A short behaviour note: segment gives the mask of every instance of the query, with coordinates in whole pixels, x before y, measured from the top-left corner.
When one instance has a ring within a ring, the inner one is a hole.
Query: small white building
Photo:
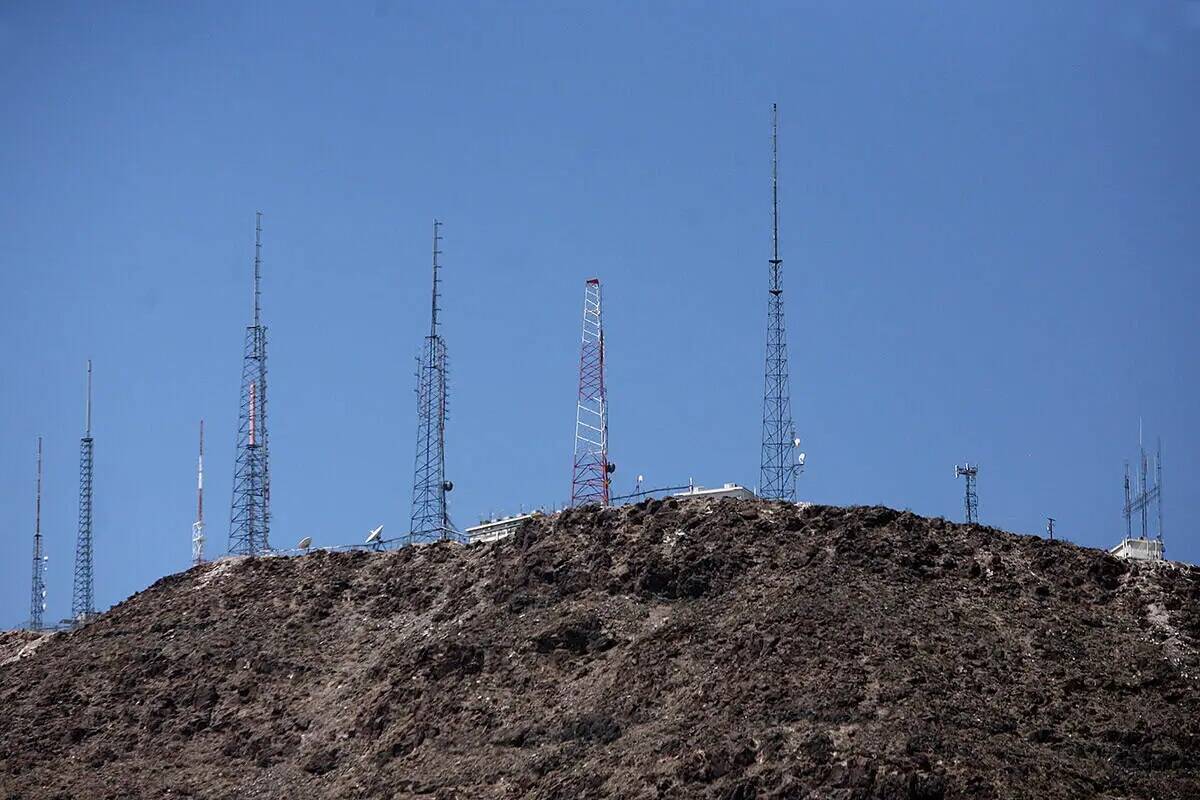
[[[735,483],[725,483],[721,488],[706,488],[699,486],[692,486],[687,490],[670,496],[677,499],[714,498],[753,499],[755,496],[753,492]]]
[[[542,512],[532,512],[526,514],[522,514],[485,521],[475,526],[466,528],[465,533],[469,544],[481,542],[494,542],[512,535],[524,521],[540,516]]]
[[[1116,546],[1110,548],[1108,552],[1112,555],[1123,558],[1135,560],[1160,561],[1164,559],[1164,552],[1163,541],[1156,539],[1134,539],[1124,539]]]

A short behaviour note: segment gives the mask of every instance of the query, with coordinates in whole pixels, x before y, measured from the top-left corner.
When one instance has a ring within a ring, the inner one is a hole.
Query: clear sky
[[[447,462],[456,524],[568,498],[583,284],[592,275],[603,279],[615,488],[627,492],[640,471],[650,484],[757,482],[770,236],[769,107],[779,102],[782,238],[795,419],[808,459],[801,498],[835,504],[883,504],[961,520],[963,488],[952,467],[978,461],[981,520],[1017,532],[1040,533],[1052,514],[1062,535],[1092,547],[1114,544],[1122,532],[1122,461],[1136,456],[1138,424],[1164,440],[1167,555],[1199,562],[1200,425],[1195,414],[1200,177],[1200,5],[1181,2],[1001,2],[952,4],[572,3],[6,3],[0,6],[0,546],[0,626],[20,625],[28,614],[36,436],[45,435],[49,620],[69,614],[86,358],[95,359],[96,605],[106,607],[189,563],[198,419],[206,418],[209,552],[225,551],[243,335],[250,316],[254,210],[264,211],[264,312],[270,335],[273,544],[359,542],[374,524],[398,534],[408,523],[416,423],[413,364],[427,322],[431,220],[444,219],[444,326],[453,374]]]

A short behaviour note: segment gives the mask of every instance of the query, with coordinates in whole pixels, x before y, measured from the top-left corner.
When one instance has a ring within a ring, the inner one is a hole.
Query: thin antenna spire
[[[89,358],[87,362],[87,384],[86,407],[85,432],[85,436],[91,437],[91,420],[92,398],[92,362]]]
[[[438,315],[439,307],[438,303],[439,293],[438,289],[439,281],[439,263],[438,258],[441,253],[439,248],[440,240],[440,222],[436,218],[433,223],[432,274],[431,328],[430,336],[435,338],[438,334]]]
[[[254,273],[254,310],[253,323],[256,328],[261,326],[261,252],[262,212],[257,210],[256,215],[255,248]]]
[[[777,104],[772,103],[772,216],[773,228],[772,232],[773,256],[771,260],[772,270],[772,285],[771,290],[773,294],[779,294],[782,290],[780,286],[780,267],[782,263],[779,253],[778,193],[778,119]]]
[[[35,521],[30,612],[30,629],[37,630],[43,628],[44,613],[46,606],[45,571],[45,557],[43,553],[43,542],[40,524],[42,477],[42,437],[38,436],[37,442],[36,498],[35,503]]]

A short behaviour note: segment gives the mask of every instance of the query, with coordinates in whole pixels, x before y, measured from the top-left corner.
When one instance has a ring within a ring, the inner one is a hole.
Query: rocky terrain
[[[744,800],[755,798],[1200,798],[1200,569],[1172,564],[1129,564],[1095,550],[880,508],[799,507],[766,501],[667,501],[615,509],[570,511],[528,523],[512,540],[468,547],[449,543],[389,552],[224,560],[168,576],[76,632],[49,636],[23,658],[0,657],[0,798],[658,798]]]

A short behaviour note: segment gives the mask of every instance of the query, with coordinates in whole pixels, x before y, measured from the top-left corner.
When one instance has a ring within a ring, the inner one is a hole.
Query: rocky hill
[[[618,509],[569,511],[528,524],[510,541],[468,547],[446,544],[400,550],[219,561],[162,579],[79,631],[52,636],[24,657],[0,664],[0,798],[723,798],[1200,798],[1200,569],[1170,564],[1126,564],[1097,551],[879,508],[798,507],[764,501],[664,501]]]

